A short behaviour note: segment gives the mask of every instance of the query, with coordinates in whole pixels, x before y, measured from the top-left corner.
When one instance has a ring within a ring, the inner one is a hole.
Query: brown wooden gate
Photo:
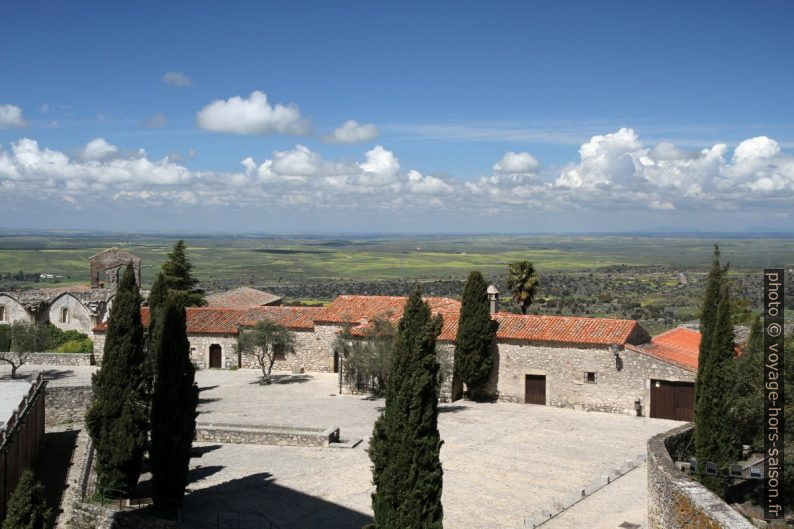
[[[525,380],[525,403],[545,405],[546,403],[546,379],[545,375],[526,375]]]
[[[659,380],[651,380],[651,406],[650,417],[676,420],[683,421],[693,421],[694,397],[694,384],[689,382],[675,382]]]
[[[209,349],[209,368],[222,368],[222,351],[221,346],[217,344],[212,344]]]

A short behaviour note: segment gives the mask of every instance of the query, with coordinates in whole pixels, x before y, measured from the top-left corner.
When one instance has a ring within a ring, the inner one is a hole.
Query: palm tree
[[[539,282],[539,278],[535,270],[532,262],[528,260],[514,262],[509,264],[510,269],[507,278],[507,286],[512,296],[513,301],[520,307],[523,314],[526,314],[528,308],[531,304],[536,292],[537,287]]]

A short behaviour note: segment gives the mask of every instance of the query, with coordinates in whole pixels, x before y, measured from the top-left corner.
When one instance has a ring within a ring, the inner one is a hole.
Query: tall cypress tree
[[[708,357],[711,351],[712,340],[716,323],[718,307],[719,306],[724,275],[728,267],[722,268],[720,261],[720,254],[719,247],[715,244],[711,269],[709,273],[700,318],[700,325],[701,341],[699,347],[698,366],[709,363]],[[702,385],[701,374],[702,370],[699,366],[696,376],[695,395],[695,403],[699,398]]]
[[[157,276],[150,291],[148,299],[149,315],[149,325],[146,334],[146,344],[147,366],[150,389],[156,367],[157,349],[158,340],[157,333],[159,317],[168,295],[168,291],[164,274],[161,271]]]
[[[6,516],[2,523],[3,529],[46,529],[49,525],[49,521],[52,515],[52,511],[47,504],[44,487],[35,477],[31,470],[25,469],[22,473],[11,495],[8,500]]]
[[[438,410],[437,405],[438,397],[437,376],[439,368],[435,353],[435,341],[441,329],[441,317],[431,317],[430,307],[422,300],[418,289],[410,295],[406,303],[395,343],[390,356],[390,376],[386,394],[385,410],[375,423],[368,453],[373,464],[373,480],[376,490],[372,496],[375,526],[379,529],[442,529],[443,511],[441,502],[443,473],[439,457],[442,442],[437,427]]]
[[[735,386],[733,394],[733,409],[732,422],[738,433],[741,444],[753,445],[759,451],[763,451],[763,431],[764,397],[763,386],[764,380],[763,333],[760,316],[756,316],[752,324],[748,342],[741,356],[735,360],[736,376]]]
[[[491,319],[490,310],[490,305],[487,293],[487,284],[480,271],[472,271],[469,276],[464,288],[462,299],[454,357],[454,369],[462,381],[466,383],[470,398],[475,399],[482,396],[481,387],[487,380],[492,368],[492,350],[495,333],[495,322]]]
[[[735,385],[734,358],[734,335],[731,314],[731,303],[728,285],[723,285],[709,353],[706,364],[699,367],[702,385],[699,398],[695,406],[694,429],[695,449],[699,473],[706,471],[706,462],[715,462],[720,474],[727,475],[729,465],[736,462],[739,457],[736,428],[729,419],[732,414],[732,398]],[[724,495],[726,488],[726,480],[707,476],[701,476],[701,481],[717,494]]]
[[[162,272],[165,277],[166,287],[170,290],[176,291],[185,297],[184,302],[185,306],[202,306],[206,305],[203,291],[197,288],[199,283],[198,279],[194,277],[192,272],[193,266],[187,258],[186,253],[186,246],[184,240],[179,240],[168,255],[168,259],[162,266]]]
[[[128,265],[119,284],[110,313],[101,369],[93,375],[92,382],[94,399],[86,417],[87,427],[94,443],[96,459],[97,481],[99,488],[111,494],[116,490],[127,494],[134,489],[140,474],[148,427],[148,410],[143,328],[140,315],[141,298],[132,267]]]
[[[196,412],[198,401],[198,389],[195,383],[195,369],[190,360],[190,348],[186,330],[186,317],[181,297],[168,295],[166,303],[158,312],[155,349],[157,354],[155,377],[151,414],[151,442],[150,457],[152,469],[155,504],[159,507],[168,507],[182,500],[187,480],[192,442],[195,436]]]

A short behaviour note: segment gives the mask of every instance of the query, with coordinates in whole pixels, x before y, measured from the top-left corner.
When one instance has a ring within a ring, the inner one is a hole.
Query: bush
[[[11,344],[11,325],[0,325],[0,352],[9,352]]]
[[[56,351],[60,353],[93,353],[93,341],[88,338],[83,338],[85,339],[71,340],[63,343],[56,348]]]

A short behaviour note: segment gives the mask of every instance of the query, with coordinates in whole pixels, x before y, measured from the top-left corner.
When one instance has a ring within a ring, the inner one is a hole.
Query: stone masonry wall
[[[37,365],[66,366],[86,366],[93,365],[93,353],[61,353],[48,352],[44,353],[33,353],[28,358],[27,363]]]
[[[305,372],[334,372],[334,345],[337,334],[341,327],[333,325],[316,325],[314,331],[292,330],[295,340],[295,348],[294,352],[286,354],[284,360],[276,360],[273,366],[273,370],[278,371]],[[259,369],[260,367],[256,359],[251,355],[242,357],[242,367]]]
[[[0,294],[0,306],[4,306],[4,317],[0,324],[10,324],[16,321],[32,322],[31,316],[19,302],[5,294]]]
[[[289,446],[328,447],[330,443],[339,441],[339,428],[322,429],[318,428],[301,428],[291,427],[239,425],[197,423],[196,428],[196,441],[203,442]]]
[[[45,391],[45,411],[46,425],[51,426],[68,423],[80,423],[84,421],[85,415],[91,403],[93,393],[91,386],[55,387],[48,385]]]
[[[525,392],[525,375],[535,374],[546,376],[546,401],[548,405],[596,411],[614,412],[635,415],[634,401],[641,398],[643,416],[649,414],[650,390],[651,379],[694,382],[694,373],[631,350],[620,350],[621,370],[617,369],[614,354],[607,348],[590,348],[559,347],[499,342],[494,363],[498,371],[496,385],[498,399],[513,402],[524,402]],[[596,383],[585,383],[584,372],[596,372]]]
[[[65,294],[57,298],[48,308],[48,320],[63,330],[76,330],[83,333],[90,334],[94,326],[94,322],[92,316],[86,308],[81,302],[71,295]],[[68,309],[68,314],[67,322],[61,322],[62,309]]]
[[[223,368],[239,367],[238,356],[234,347],[238,341],[236,335],[204,335],[190,334],[188,337],[190,342],[191,360],[197,368],[209,368],[210,346],[215,345],[221,345],[222,364]]]
[[[647,479],[648,529],[681,529],[694,527],[706,529],[752,529],[754,526],[713,493],[678,469],[672,459],[668,451],[668,446],[677,443],[679,437],[691,435],[692,427],[690,423],[657,435],[648,440],[647,465]]]

